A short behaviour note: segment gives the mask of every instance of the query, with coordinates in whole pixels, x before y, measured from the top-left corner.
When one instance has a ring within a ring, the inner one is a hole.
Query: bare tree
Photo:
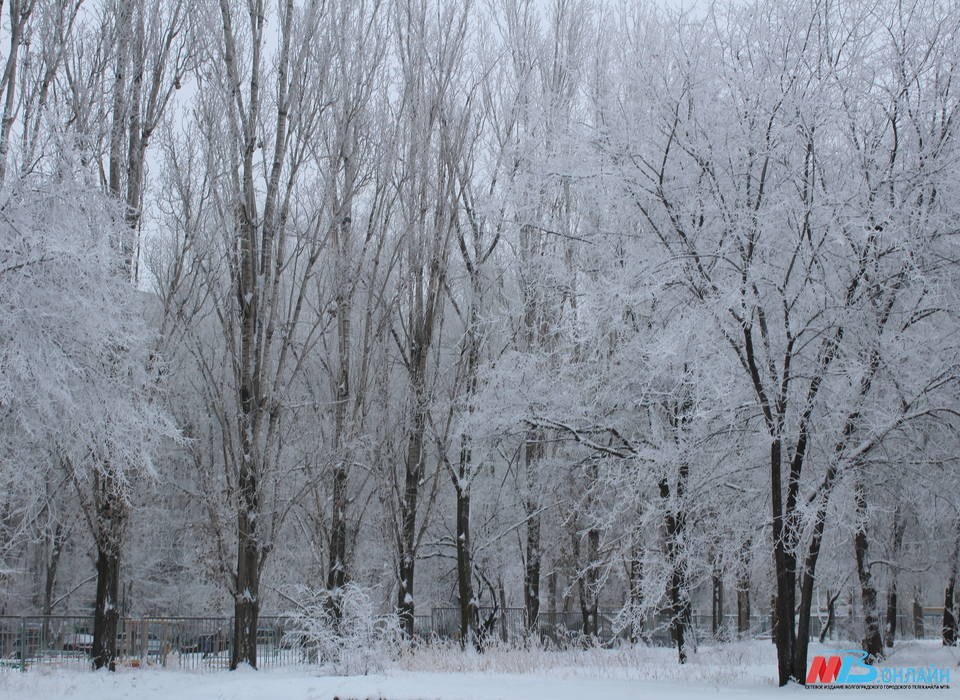
[[[461,111],[457,73],[463,63],[470,6],[436,8],[426,0],[410,0],[395,7],[397,53],[401,68],[399,94],[400,163],[397,199],[402,252],[395,322],[391,328],[406,374],[407,396],[403,463],[392,490],[393,526],[397,552],[398,607],[406,634],[413,636],[415,563],[427,518],[417,521],[420,514],[420,487],[426,480],[427,443],[425,439],[431,405],[431,362],[443,308],[443,286],[447,271],[450,240],[456,228],[458,204],[462,182],[459,176],[469,120]]]

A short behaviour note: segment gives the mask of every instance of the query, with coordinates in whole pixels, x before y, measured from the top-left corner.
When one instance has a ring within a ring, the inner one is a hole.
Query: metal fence
[[[166,618],[123,618],[119,621],[117,639],[118,665],[131,667],[158,666],[202,671],[227,669],[230,662],[233,622],[230,618],[184,617]],[[93,643],[93,620],[91,616],[52,616],[48,617],[0,617],[0,669],[26,669],[35,665],[68,666],[85,666],[90,664],[90,654]],[[260,616],[257,632],[257,664],[260,669],[304,663],[304,651],[284,638],[289,624],[283,617]]]
[[[234,619],[227,617],[126,617],[118,622],[118,665],[134,667],[154,666],[199,671],[213,671],[229,668]],[[36,665],[88,667],[93,641],[93,617],[88,616],[0,617],[0,670],[26,670]],[[302,664],[308,661],[305,650],[289,639],[290,620],[277,616],[260,616],[257,633],[257,664],[260,669]],[[541,641],[563,647],[582,642],[583,619],[580,611],[560,612],[540,612],[536,627]],[[510,643],[523,639],[528,633],[525,608],[496,609],[485,607],[479,610],[480,623],[488,637]],[[430,615],[415,615],[414,632],[419,639],[456,639],[459,635],[459,608],[432,608]],[[939,637],[941,624],[939,614],[925,613],[922,628],[916,630],[913,616],[898,616],[898,638]],[[629,637],[630,631],[617,624],[618,610],[602,610],[598,613],[596,642],[608,645]],[[669,617],[663,613],[646,617],[639,636],[648,643],[670,645]],[[835,619],[829,639],[856,639],[861,632],[862,620],[844,616]],[[712,615],[693,613],[690,625],[694,640],[705,641],[714,638]],[[770,637],[770,617],[751,616],[748,638]],[[723,622],[721,638],[736,638],[737,615],[726,615]],[[811,638],[819,637],[822,620],[815,616],[811,621]]]

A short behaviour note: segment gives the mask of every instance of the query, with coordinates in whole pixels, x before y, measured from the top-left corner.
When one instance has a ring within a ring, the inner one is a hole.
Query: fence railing
[[[234,619],[227,617],[124,617],[118,624],[118,663],[122,666],[155,666],[198,671],[213,671],[229,668]],[[0,670],[26,670],[33,666],[89,666],[93,639],[93,617],[89,616],[0,617]],[[291,628],[290,619],[279,616],[260,616],[257,633],[257,664],[260,669],[307,663],[307,653],[286,634]],[[600,610],[597,621],[597,641],[609,644],[618,639],[629,639],[632,631],[649,644],[670,645],[669,618],[664,614],[648,615],[639,629],[631,630],[618,622],[619,610]],[[536,628],[540,639],[559,648],[582,640],[583,618],[579,611],[559,612],[542,611],[538,616]],[[528,633],[526,610],[522,608],[480,608],[479,619],[485,635],[509,643],[524,638]],[[455,639],[459,637],[459,609],[452,607],[432,608],[429,615],[415,615],[414,634],[421,639]],[[927,613],[921,629],[915,628],[913,616],[898,615],[898,639],[913,639],[917,636],[939,636],[941,620],[939,616]],[[861,632],[862,621],[858,618],[838,617],[834,623],[829,639],[855,639]],[[690,626],[695,641],[714,639],[712,615],[693,613]],[[761,638],[770,636],[770,616],[751,615],[748,637]],[[719,637],[729,639],[737,637],[737,615],[725,615]],[[819,637],[822,620],[815,616],[811,621],[811,638]]]
[[[128,618],[119,620],[117,640],[117,662],[123,666],[162,666],[202,671],[227,669],[230,661],[233,623],[231,618],[184,617],[170,618]],[[47,617],[0,617],[0,669],[25,669],[33,665],[89,665],[93,641],[93,618],[89,616],[51,616]],[[260,616],[257,632],[257,662],[260,669],[303,663],[303,651],[284,639],[290,623],[283,617]]]

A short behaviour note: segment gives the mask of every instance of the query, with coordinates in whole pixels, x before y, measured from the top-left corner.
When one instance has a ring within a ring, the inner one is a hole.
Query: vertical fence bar
[[[26,670],[27,644],[26,635],[26,627],[24,618],[22,616],[19,621],[20,647],[20,668],[21,672],[25,672]]]

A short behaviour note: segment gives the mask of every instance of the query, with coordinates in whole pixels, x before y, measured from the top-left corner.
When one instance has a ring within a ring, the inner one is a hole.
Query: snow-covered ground
[[[556,700],[662,698],[681,700],[709,697],[732,698],[793,697],[810,691],[800,687],[775,688],[775,653],[770,642],[744,642],[716,648],[702,647],[686,666],[679,667],[670,649],[593,650],[564,652],[497,650],[481,655],[445,649],[426,649],[407,656],[382,673],[363,676],[329,676],[313,668],[292,668],[261,672],[246,670],[203,674],[171,670],[126,669],[115,674],[44,668],[0,674],[0,698],[22,700],[267,700],[275,698],[290,700],[367,699],[525,699],[548,698]],[[949,690],[891,690],[896,698],[960,697],[960,651],[928,643],[906,643],[898,647],[882,666],[935,666],[951,668],[952,686]],[[876,697],[872,690],[843,690],[842,698]],[[814,646],[810,655],[825,649],[851,648],[850,644],[834,643],[826,647]]]

